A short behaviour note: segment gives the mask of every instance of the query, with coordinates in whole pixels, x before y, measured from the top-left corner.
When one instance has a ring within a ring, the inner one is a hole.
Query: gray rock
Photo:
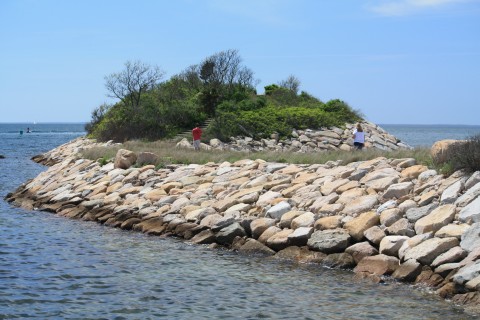
[[[462,180],[458,180],[458,181],[454,183],[444,190],[439,201],[443,204],[454,203],[457,199],[460,193],[464,188],[464,181]]]
[[[345,253],[338,253],[330,254],[321,262],[326,266],[332,268],[349,269],[354,267],[355,266],[355,262],[353,257],[348,253],[344,252]]]
[[[291,210],[292,208],[290,204],[286,201],[282,201],[269,209],[266,213],[266,216],[269,217],[276,219],[278,221],[281,219],[282,215]]]
[[[460,211],[459,218],[460,221],[465,222],[473,222],[475,223],[480,222],[480,196],[479,196]]]
[[[217,221],[216,222],[211,228],[213,232],[217,232],[224,228],[225,228],[236,222],[234,217],[230,216],[224,216],[223,218]]]
[[[451,248],[451,249],[435,258],[431,265],[432,267],[436,267],[445,264],[449,263],[458,262],[465,258],[467,256],[467,252],[459,246],[458,246]]]
[[[468,251],[472,251],[476,248],[480,248],[480,222],[477,222],[470,226],[465,232],[462,236],[461,239],[460,246],[464,249]]]
[[[378,226],[374,226],[364,231],[364,234],[365,238],[371,242],[376,245],[379,245],[381,241],[386,235],[384,231]]]
[[[402,281],[409,282],[413,282],[421,272],[422,270],[422,265],[414,259],[410,259],[403,263],[393,272],[392,277],[397,280]]]
[[[228,245],[232,243],[235,237],[240,236],[238,237],[242,237],[246,235],[245,231],[238,222],[236,222],[222,229],[217,233],[215,238],[217,242],[223,245]]]
[[[350,245],[351,237],[347,231],[343,229],[329,229],[327,230],[315,231],[311,236],[307,243],[307,244],[310,249],[326,253],[337,253],[342,252]]]
[[[359,263],[364,257],[376,255],[378,254],[378,250],[374,247],[367,241],[363,242],[357,243],[349,247],[345,250],[345,252],[351,254],[354,259],[356,263]]]
[[[453,281],[458,284],[462,285],[471,280],[479,276],[480,274],[480,259],[473,264],[460,268],[457,273],[453,276]]]
[[[459,244],[458,239],[454,238],[433,238],[424,241],[407,251],[404,258],[405,260],[414,259],[425,265],[431,265],[435,258],[441,254],[451,249]]]
[[[468,188],[466,192],[458,198],[455,202],[456,205],[460,207],[464,207],[477,198],[480,194],[480,183],[476,184],[470,188]]]
[[[265,245],[258,241],[253,239],[248,239],[244,245],[243,245],[239,248],[239,252],[245,253],[248,254],[254,254],[270,256],[275,254],[275,251],[269,248]]]
[[[406,218],[402,218],[397,221],[393,224],[384,230],[390,235],[392,235],[405,236],[412,237],[416,234],[412,227],[410,222]]]
[[[288,242],[290,245],[297,246],[304,246],[307,244],[308,240],[313,233],[314,232],[313,227],[300,227],[296,229],[295,228],[294,232],[289,235],[288,236]]]
[[[384,200],[385,199],[389,199],[394,198],[398,199],[408,194],[413,190],[413,186],[414,186],[412,182],[400,182],[402,183],[398,183],[390,185],[383,195]]]
[[[403,236],[386,236],[381,240],[380,244],[379,251],[381,254],[385,254],[390,256],[394,256],[398,257],[398,252],[401,247],[406,240],[410,238],[409,237]]]
[[[406,211],[406,215],[407,219],[411,222],[415,222],[421,218],[427,215],[433,210],[438,207],[438,203],[432,203],[428,205],[427,206],[415,208],[411,208]]]
[[[480,182],[480,171],[476,171],[469,177],[465,183],[465,189],[467,190],[476,185]]]

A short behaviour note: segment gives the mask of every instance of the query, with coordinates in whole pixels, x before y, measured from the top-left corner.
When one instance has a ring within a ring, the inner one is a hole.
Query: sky
[[[62,0],[0,0],[0,122],[89,122],[94,109],[102,104],[116,102],[107,96],[104,76],[123,70],[125,62],[138,60],[159,67],[166,72],[165,80],[213,54],[230,49],[237,49],[244,65],[251,69],[259,80],[258,93],[263,93],[264,86],[282,81],[292,74],[301,81],[300,89],[324,101],[339,98],[362,112],[367,120],[380,124],[480,124],[480,0],[174,0],[101,0],[66,1]]]

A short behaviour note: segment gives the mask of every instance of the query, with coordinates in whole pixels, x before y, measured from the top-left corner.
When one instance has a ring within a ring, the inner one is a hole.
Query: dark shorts
[[[364,146],[364,144],[359,142],[354,142],[354,146],[357,147],[355,148],[361,150]]]

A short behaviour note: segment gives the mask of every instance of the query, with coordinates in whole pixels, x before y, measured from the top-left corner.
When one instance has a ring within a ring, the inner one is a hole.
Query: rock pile
[[[332,267],[352,268],[359,278],[369,278],[382,282],[385,275],[398,280],[430,285],[441,296],[472,305],[480,301],[480,172],[468,175],[458,172],[446,178],[411,159],[393,159],[381,158],[344,165],[339,161],[312,165],[297,165],[250,160],[199,165],[174,165],[157,170],[153,165],[123,169],[111,163],[102,166],[96,162],[71,156],[77,148],[85,147],[86,140],[77,140],[51,153],[48,157],[56,156],[57,163],[7,196],[8,201],[18,206],[52,212],[65,217],[99,222],[109,226],[138,231],[153,235],[176,235],[197,244],[221,245],[245,253],[254,253],[302,262],[318,262]]]
[[[217,139],[212,139],[209,144],[202,143],[202,149],[213,149],[251,152],[260,151],[282,151],[301,152],[305,153],[310,152],[316,152],[336,150],[341,150],[348,151],[352,149],[353,143],[353,130],[356,125],[347,123],[344,130],[337,127],[325,128],[322,130],[292,130],[292,138],[279,140],[278,135],[274,134],[268,139],[255,140],[250,137],[232,137],[230,142],[225,143]],[[412,148],[380,127],[368,121],[363,121],[361,124],[366,136],[365,148],[375,148],[389,151],[401,148]],[[192,142],[185,138],[176,144],[179,147],[193,148]]]

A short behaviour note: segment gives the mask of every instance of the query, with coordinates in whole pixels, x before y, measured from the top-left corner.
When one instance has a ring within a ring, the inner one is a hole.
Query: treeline
[[[257,138],[265,137],[275,132],[282,136],[288,136],[294,129],[317,128],[342,125],[346,122],[353,122],[361,119],[360,113],[354,110],[341,100],[332,100],[325,103],[305,92],[299,92],[300,81],[292,75],[276,84],[265,86],[265,95],[258,95],[255,88],[259,81],[255,79],[253,71],[243,65],[237,50],[227,50],[215,54],[164,81],[165,72],[156,66],[151,66],[138,61],[126,63],[123,71],[105,76],[105,85],[110,97],[118,99],[118,102],[112,105],[104,104],[93,110],[91,122],[86,125],[86,129],[90,136],[102,141],[112,140],[121,142],[134,139],[154,140],[172,137],[208,119],[213,119],[206,131],[205,139],[216,137],[224,141],[233,136],[251,136]]]

